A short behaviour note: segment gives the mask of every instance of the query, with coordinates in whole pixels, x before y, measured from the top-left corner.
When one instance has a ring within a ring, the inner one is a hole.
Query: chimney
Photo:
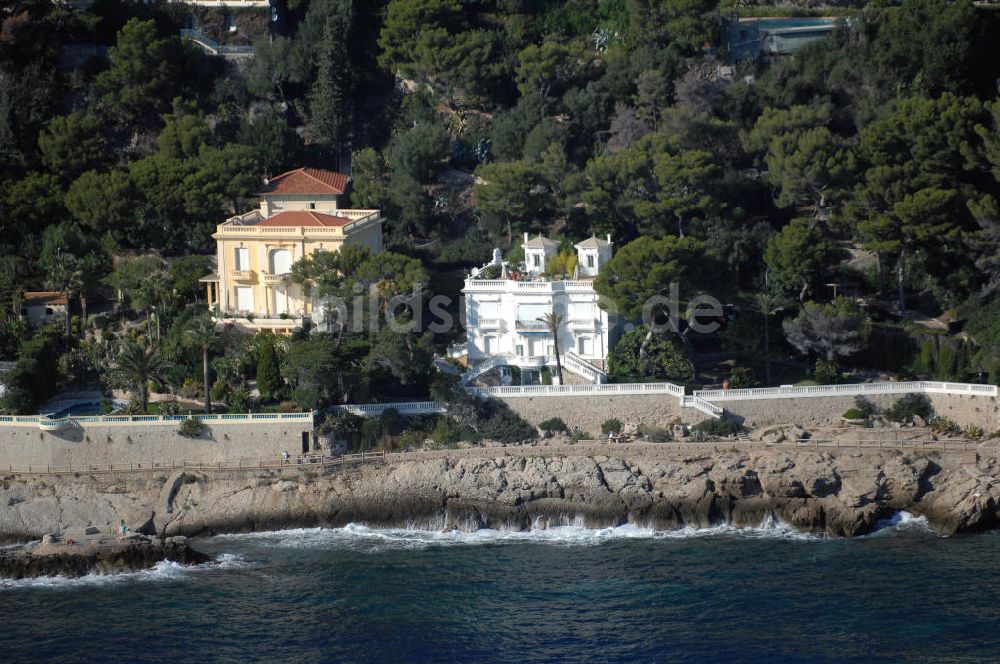
[[[609,245],[612,244],[612,237],[610,233],[608,233],[607,236],[607,241]]]
[[[523,239],[524,243],[527,243],[529,240],[529,234],[528,232],[524,232],[523,235]]]

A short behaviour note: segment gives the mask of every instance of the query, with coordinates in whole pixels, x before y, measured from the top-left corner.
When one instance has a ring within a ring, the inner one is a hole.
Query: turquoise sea
[[[382,662],[977,662],[1000,661],[1000,533],[940,538],[918,520],[903,515],[872,536],[851,540],[806,536],[773,524],[745,530],[721,527],[704,530],[656,531],[630,526],[593,531],[574,524],[522,532],[500,531],[378,530],[357,526],[222,536],[198,540],[199,547],[218,556],[219,562],[190,570],[166,563],[151,571],[114,577],[0,582],[0,657],[1,661]]]

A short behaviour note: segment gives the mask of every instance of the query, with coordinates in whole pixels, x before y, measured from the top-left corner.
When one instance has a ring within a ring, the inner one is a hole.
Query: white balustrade
[[[885,382],[806,386],[787,386],[772,388],[761,388],[698,390],[695,395],[707,400],[720,401],[803,398],[839,396],[856,396],[872,394],[935,393],[997,397],[997,386],[989,385],[924,381],[911,381],[909,382]]]
[[[467,388],[470,393],[479,396],[525,397],[544,396],[580,396],[613,394],[628,395],[651,394],[668,394],[678,397],[685,395],[683,386],[666,383],[631,383],[625,384],[542,385],[520,386],[474,387]]]

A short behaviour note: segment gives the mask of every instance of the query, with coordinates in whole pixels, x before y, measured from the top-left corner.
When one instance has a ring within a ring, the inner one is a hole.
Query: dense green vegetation
[[[770,358],[818,362],[816,379],[837,380],[846,369],[870,369],[966,380],[1000,376],[997,241],[1000,237],[1000,11],[966,1],[906,0],[838,8],[850,17],[832,36],[772,62],[729,62],[721,26],[733,3],[697,0],[294,0],[248,64],[238,69],[178,38],[186,7],[99,0],[87,11],[35,0],[0,4],[0,359],[21,359],[3,408],[28,411],[59,386],[100,378],[137,391],[138,408],[146,406],[138,376],[114,372],[130,338],[153,352],[150,382],[221,407],[310,407],[391,396],[426,396],[435,377],[428,362],[444,339],[413,333],[300,335],[286,340],[249,338],[227,327],[215,338],[197,332],[201,276],[215,223],[250,206],[261,176],[304,163],[333,169],[352,164],[351,204],[385,210],[388,253],[339,265],[297,265],[298,278],[332,294],[360,285],[387,298],[416,282],[433,284],[442,270],[482,263],[494,245],[513,250],[523,230],[573,238],[612,233],[618,253],[597,284],[630,320],[640,317],[643,302],[678,282],[681,311],[698,293],[711,292],[728,305],[721,332],[698,337],[682,321],[656,339],[633,333],[612,361],[616,374],[644,377],[694,378],[699,344],[737,356],[740,384],[772,379]],[[45,287],[78,300],[79,319],[29,337],[18,317],[23,291]],[[908,310],[966,320],[967,340],[907,321]],[[80,43],[107,45],[108,55],[75,67],[59,62],[63,47]],[[87,302],[106,297],[119,302],[114,314],[87,315]],[[834,298],[833,282],[853,297],[846,303]],[[247,386],[255,379],[262,402],[252,400]],[[54,379],[36,385],[41,370]]]

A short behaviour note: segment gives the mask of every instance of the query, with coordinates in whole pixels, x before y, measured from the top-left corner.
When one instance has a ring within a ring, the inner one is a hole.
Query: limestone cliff
[[[776,446],[719,447],[675,444],[623,446],[609,455],[566,446],[468,450],[393,456],[385,463],[320,475],[294,470],[228,476],[183,474],[155,477],[6,480],[0,490],[0,538],[15,542],[73,526],[112,523],[123,517],[135,528],[165,536],[363,522],[372,525],[445,524],[528,527],[539,517],[582,517],[593,526],[633,522],[665,528],[726,522],[739,526],[757,525],[770,516],[801,529],[851,537],[871,531],[879,520],[902,510],[926,516],[931,526],[946,534],[995,528],[1000,504],[1000,464],[984,447],[977,453],[915,453],[848,450],[807,450]]]

